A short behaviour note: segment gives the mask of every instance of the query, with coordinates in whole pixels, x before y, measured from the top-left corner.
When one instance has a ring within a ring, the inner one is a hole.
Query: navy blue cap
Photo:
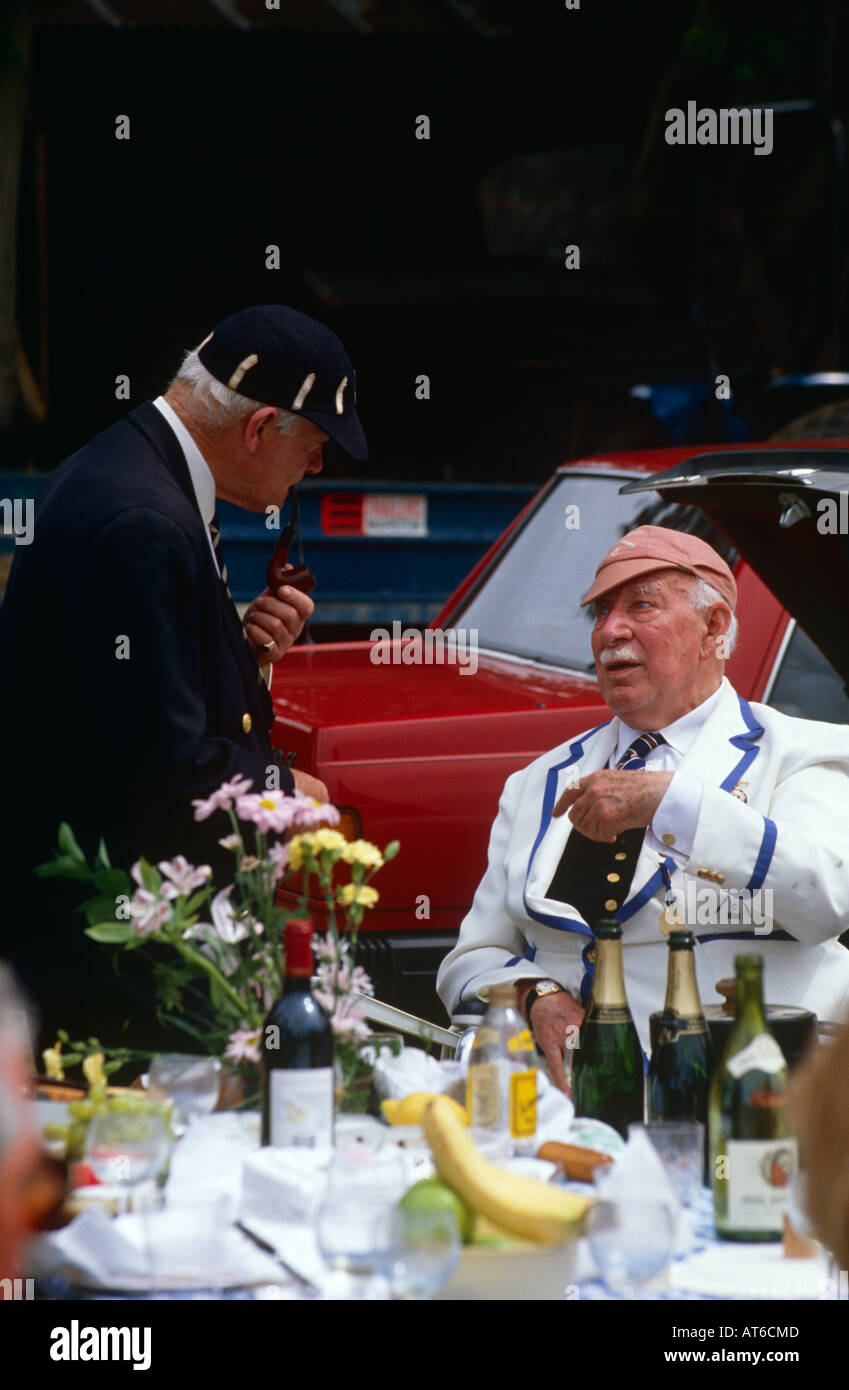
[[[218,323],[197,350],[200,361],[213,376],[233,390],[254,400],[293,412],[312,421],[356,460],[364,460],[368,454],[367,442],[355,408],[355,371],[342,343],[332,331],[309,316],[282,305],[260,305],[243,310]]]

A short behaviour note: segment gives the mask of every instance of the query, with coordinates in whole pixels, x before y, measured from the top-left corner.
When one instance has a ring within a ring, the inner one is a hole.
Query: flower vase
[[[334,1065],[335,1073],[335,1098],[337,1114],[369,1114],[373,1097],[373,1070],[371,1062],[363,1057],[357,1044],[348,1043],[338,1046]]]

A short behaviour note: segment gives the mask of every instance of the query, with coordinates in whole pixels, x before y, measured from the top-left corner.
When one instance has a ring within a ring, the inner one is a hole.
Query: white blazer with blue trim
[[[677,902],[697,906],[696,920],[685,921],[697,936],[696,969],[703,1004],[719,1002],[714,982],[734,974],[734,955],[751,950],[764,955],[765,993],[770,1002],[808,1007],[824,1019],[841,1020],[849,1008],[849,953],[835,938],[849,928],[849,727],[793,718],[741,698],[724,678],[721,694],[679,767],[702,783],[702,800],[692,854],[684,868],[643,845],[627,899],[615,915],[622,924],[626,990],[643,1047],[649,1048],[648,1016],[664,1004],[667,944],[659,919],[667,898],[661,865],[667,869]],[[551,812],[560,794],[578,777],[606,767],[617,742],[620,722],[615,718],[552,750],[507,779],[491,834],[487,868],[453,949],[440,966],[436,988],[450,1014],[456,1012],[463,999],[485,998],[493,983],[519,978],[554,978],[578,997],[588,971],[581,954],[593,939],[589,925],[568,905],[545,896],[572,827],[567,815],[553,820]],[[770,890],[773,920],[769,931],[734,908],[733,897],[738,890]],[[743,782],[745,801],[731,794]]]

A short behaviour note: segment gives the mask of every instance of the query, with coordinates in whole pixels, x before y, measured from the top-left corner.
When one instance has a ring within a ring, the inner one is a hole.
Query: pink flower
[[[316,956],[321,961],[332,962],[336,960],[337,949],[331,936],[328,934],[324,936],[315,936],[313,943],[313,949]]]
[[[365,995],[374,996],[374,987],[370,977],[364,969],[359,966],[355,966],[351,978],[351,989]]]
[[[241,1029],[235,1031],[231,1034],[224,1054],[227,1059],[236,1062],[244,1061],[254,1063],[259,1063],[261,1059],[260,1043],[261,1035],[261,1029]]]
[[[301,829],[309,829],[323,823],[333,826],[339,825],[340,814],[336,807],[329,803],[321,803],[312,798],[297,793],[289,799],[295,808],[292,825]]]
[[[140,887],[133,896],[128,906],[128,911],[133,923],[133,931],[137,936],[145,937],[159,930],[173,916],[170,902]]]
[[[157,865],[160,871],[171,884],[163,884],[162,895],[170,899],[177,895],[188,896],[195,888],[199,887],[212,876],[211,866],[205,865],[194,868],[182,855],[178,855],[172,862],[162,861]]]
[[[260,970],[256,978],[250,981],[250,986],[261,1001],[265,1010],[270,1010],[278,996],[278,991],[269,984],[267,971]]]
[[[360,1013],[356,1001],[349,996],[339,1000],[331,1017],[331,1026],[336,1036],[358,1039],[365,1039],[371,1036],[371,1029]]]
[[[192,804],[195,809],[195,821],[202,821],[208,819],[216,810],[230,810],[235,800],[245,794],[253,784],[251,779],[238,776],[229,782],[225,782],[207,799],[193,799]]]
[[[253,822],[261,833],[272,832],[282,834],[293,825],[295,814],[294,798],[285,797],[279,790],[267,790],[260,794],[249,794],[240,796],[236,803],[236,814],[240,819]]]
[[[289,863],[289,846],[282,842],[276,842],[267,850],[267,858],[273,869],[272,881],[276,883],[285,873]]]
[[[210,905],[212,923],[198,923],[183,932],[183,937],[199,937],[204,939],[211,933],[227,946],[234,946],[250,935],[248,927],[242,919],[234,914],[233,907],[229,900],[235,886],[231,884],[216,894]],[[265,928],[262,922],[253,921],[254,931],[261,935]]]
[[[229,850],[236,851],[242,844],[241,838],[238,834],[232,833],[222,838],[217,842],[224,848]]]

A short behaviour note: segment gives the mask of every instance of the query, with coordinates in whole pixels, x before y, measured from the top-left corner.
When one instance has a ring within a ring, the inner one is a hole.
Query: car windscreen
[[[718,550],[733,568],[738,555],[700,511],[663,501],[656,493],[620,497],[618,488],[634,474],[574,471],[561,474],[480,579],[477,586],[450,615],[450,626],[478,630],[478,646],[583,672],[595,671],[590,649],[591,607],[581,609],[579,601],[590,585],[601,557],[628,532],[643,524],[666,526],[700,536]]]

